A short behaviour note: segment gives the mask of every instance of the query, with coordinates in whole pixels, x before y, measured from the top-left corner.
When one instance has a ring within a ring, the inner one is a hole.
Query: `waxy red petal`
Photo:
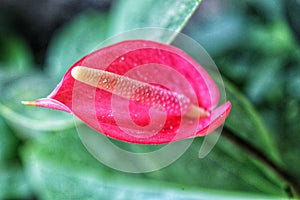
[[[61,110],[72,113],[93,128],[101,132],[110,137],[124,141],[136,143],[153,144],[159,144],[193,137],[206,135],[214,130],[222,124],[229,113],[231,106],[229,102],[217,108],[216,107],[219,101],[219,92],[217,87],[206,71],[195,61],[191,57],[181,50],[172,46],[151,41],[139,40],[131,40],[122,42],[96,51],[86,56],[73,65],[66,73],[62,80],[52,93],[47,98],[36,100],[33,104],[38,106]],[[131,101],[121,98],[101,89],[90,86],[74,79],[71,74],[71,70],[77,66],[81,66],[108,71],[120,75],[125,75],[136,80],[153,84],[163,85],[167,82],[167,88],[173,91],[184,95],[189,98],[193,104],[212,112],[209,117],[197,119],[191,119],[179,116],[172,116],[164,112],[153,109],[137,102]],[[186,83],[191,86],[187,87]]]

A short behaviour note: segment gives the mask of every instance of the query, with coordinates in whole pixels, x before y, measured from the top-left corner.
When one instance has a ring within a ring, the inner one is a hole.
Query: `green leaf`
[[[20,162],[17,159],[18,141],[14,134],[8,127],[4,122],[4,121],[1,115],[0,118],[0,159],[0,199],[27,199],[31,197],[30,188],[25,178],[24,172],[19,164],[16,163]]]
[[[147,178],[178,183],[185,185],[199,186],[209,188],[227,190],[237,189],[250,192],[261,192],[269,194],[279,195],[283,194],[283,186],[265,177],[263,172],[256,164],[251,156],[246,152],[242,152],[238,147],[221,137],[220,141],[205,159],[198,159],[198,151],[199,151],[202,138],[198,138],[188,151],[183,155],[173,164],[163,169],[151,173],[145,174]],[[101,160],[105,159],[105,161],[111,163],[111,159],[115,161],[112,165],[118,168],[118,162],[122,163],[121,167],[127,166],[126,169],[134,167],[138,170],[140,168],[144,169],[150,166],[159,166],[166,160],[162,160],[154,156],[145,156],[138,161],[131,157],[124,160],[123,156],[106,146],[102,140],[106,139],[105,137],[96,132],[91,132],[91,129],[86,126],[81,126],[78,130],[83,143]],[[140,153],[151,152],[159,149],[166,145],[147,145],[131,144],[112,140],[114,144],[121,148],[130,152],[138,152]],[[102,158],[104,154],[106,158]],[[224,180],[226,180],[226,184],[224,184]],[[111,157],[109,161],[106,160]]]
[[[277,57],[282,59],[287,58],[291,55],[296,51],[299,51],[292,33],[290,28],[288,24],[285,20],[277,20],[272,23],[268,24],[254,24],[250,30],[249,28],[249,36],[248,43],[250,48],[254,50],[251,51],[256,51],[260,53],[264,56],[271,57],[273,58],[277,56]]]
[[[207,181],[213,180],[216,175],[223,177],[224,170],[219,170],[220,165],[213,166],[214,160],[210,166],[203,165],[204,168],[198,165],[201,161],[196,157],[190,157],[198,154],[186,154],[185,159],[186,163],[179,162],[172,167],[172,170],[168,169],[161,170],[155,173],[145,174],[129,174],[116,171],[105,166],[96,161],[86,150],[83,146],[78,137],[74,128],[70,130],[43,138],[43,140],[35,141],[26,145],[22,152],[22,157],[25,164],[28,177],[36,192],[41,199],[83,198],[118,199],[209,199],[250,199],[255,197],[266,198],[269,196],[238,192],[238,193],[210,190],[194,185],[188,183],[192,181],[201,181],[201,177],[208,177],[202,181],[202,185]],[[215,173],[211,174],[207,174],[205,167],[211,167],[214,166]],[[219,183],[223,189],[227,187],[223,183],[225,179]],[[233,175],[228,174],[227,178]],[[193,168],[194,171],[189,171]]]
[[[57,81],[60,80],[69,67],[78,60],[87,54],[97,49],[100,43],[106,38],[107,32],[107,16],[103,14],[100,14],[94,11],[89,11],[82,14],[66,25],[56,34],[51,42],[48,52],[47,56],[46,65],[46,72],[51,76]]]
[[[50,131],[61,130],[69,127],[74,126],[73,117],[72,115],[62,112],[46,109],[40,109],[42,108],[24,106],[21,102],[23,100],[32,100],[43,97],[47,96],[50,92],[53,87],[53,81],[45,76],[37,72],[33,72],[29,75],[24,75],[8,81],[0,85],[1,94],[0,99],[0,113],[8,122],[12,129],[16,130],[22,137],[35,137],[39,135],[43,131]]]
[[[1,87],[5,84],[10,81],[16,80],[17,79],[23,75],[24,75],[24,73],[19,71],[16,71],[15,69],[5,66],[4,65],[2,69],[2,65],[0,65],[0,87]]]
[[[3,118],[0,115],[0,139],[0,160],[5,160],[10,159],[14,157],[18,141],[12,133],[4,122]]]
[[[252,69],[248,73],[247,78],[247,82],[245,88],[248,97],[250,97],[251,101],[257,103],[261,103],[264,99],[264,101],[268,100],[268,103],[278,104],[284,97],[284,84],[283,86],[284,81],[283,74],[282,75],[283,69],[282,71],[283,65],[283,61],[277,58],[272,57],[270,58],[264,58],[263,61],[254,63]]]
[[[225,85],[227,99],[232,103],[232,109],[230,114],[226,121],[225,126],[237,134],[251,143],[271,157],[279,162],[280,161],[279,154],[276,147],[274,139],[271,136],[261,117],[259,115],[251,103],[247,99],[244,95],[239,92],[237,88],[236,88],[227,80],[223,78]]]
[[[150,173],[146,175],[151,178],[188,185],[221,190],[236,190],[257,193],[271,194],[273,195],[280,196],[284,195],[284,191],[281,185],[266,177],[262,171],[253,161],[253,157],[249,156],[246,152],[241,152],[239,148],[221,136],[216,145],[212,150],[205,158],[199,159],[198,154],[202,142],[202,138],[197,138],[184,155],[169,166],[159,171]]]
[[[163,28],[171,30],[175,32],[180,32],[181,30],[199,5],[202,0],[179,0],[175,1],[171,0],[160,1],[152,0],[137,1],[133,0],[122,1],[118,0],[115,6],[112,11],[112,26],[110,27],[110,31],[111,35],[118,34],[130,30],[140,28],[152,27]],[[171,36],[158,33],[156,36],[156,41],[167,42],[171,42],[176,35]]]
[[[242,138],[257,148],[279,165],[283,165],[274,138],[268,130],[264,122],[251,103],[247,100],[245,96],[240,93],[228,80],[224,80],[227,98],[232,104],[232,109],[230,114],[226,121],[225,126]],[[280,185],[280,180],[272,174],[270,178],[279,183]],[[266,170],[265,168],[261,170]]]
[[[1,46],[0,49],[0,61],[1,65],[6,67],[7,68],[14,69],[14,73],[19,72],[24,72],[28,70],[33,67],[33,56],[28,45],[26,43],[23,39],[12,34],[7,34],[4,41],[0,41]]]
[[[29,185],[26,180],[25,177],[24,172],[23,172],[21,167],[17,165],[5,165],[7,166],[0,165],[0,199],[28,199],[32,197],[32,194]]]

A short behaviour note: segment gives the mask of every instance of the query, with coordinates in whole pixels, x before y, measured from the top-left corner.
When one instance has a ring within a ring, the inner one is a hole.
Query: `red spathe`
[[[207,135],[221,125],[230,112],[231,106],[230,101],[216,108],[219,101],[219,92],[216,85],[206,71],[195,61],[191,57],[181,50],[173,46],[145,40],[129,40],[112,45],[96,51],[84,57],[76,63],[68,70],[59,84],[50,95],[46,98],[36,100],[32,105],[61,110],[72,113],[94,129],[112,138],[128,142],[147,144],[161,144],[194,137]],[[175,116],[170,115],[166,112],[132,101],[117,96],[101,89],[90,86],[74,79],[71,75],[71,70],[76,66],[83,66],[108,71],[117,74],[126,76],[139,81],[160,86],[184,95],[190,99],[193,104],[205,109],[211,113],[209,117],[194,119],[187,118],[179,115]]]

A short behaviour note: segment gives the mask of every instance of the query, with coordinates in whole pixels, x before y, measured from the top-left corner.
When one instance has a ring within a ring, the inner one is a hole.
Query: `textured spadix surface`
[[[195,61],[183,51],[172,46],[145,40],[129,40],[96,51],[84,57],[73,65],[66,73],[61,81],[51,94],[46,98],[36,100],[26,104],[61,110],[74,114],[91,127],[113,138],[134,143],[155,144],[165,143],[192,137],[207,135],[222,124],[230,111],[231,105],[228,101],[220,107],[216,107],[219,101],[219,92],[217,87],[206,71]],[[116,85],[117,83],[108,78],[99,77],[98,84],[102,85],[104,89],[85,83],[92,78],[87,77],[86,80],[75,80],[72,74],[72,70],[79,66],[106,71],[117,76],[128,77],[129,81],[118,85],[119,92],[113,92],[105,89]],[[191,118],[186,114],[191,107],[195,107],[205,110],[209,115],[196,118]],[[132,79],[143,84],[134,90],[130,86]],[[130,95],[126,97],[128,90]]]

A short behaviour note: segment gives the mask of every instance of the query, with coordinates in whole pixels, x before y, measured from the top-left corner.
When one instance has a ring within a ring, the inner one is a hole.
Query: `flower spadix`
[[[62,80],[49,96],[32,102],[22,102],[27,105],[45,107],[60,110],[74,114],[92,128],[110,137],[128,142],[148,144],[160,144],[205,135],[211,132],[222,124],[230,111],[231,105],[228,101],[216,109],[219,99],[219,90],[209,75],[199,64],[183,51],[173,46],[145,40],[129,40],[98,50],[84,57],[73,65],[66,73]]]
[[[71,74],[73,78],[77,80],[87,84],[104,90],[117,95],[125,98],[132,101],[138,102],[145,105],[157,107],[157,109],[164,108],[169,115],[178,116],[182,115],[186,117],[192,118],[209,117],[209,112],[199,107],[192,104],[189,98],[181,94],[164,89],[160,87],[141,82],[130,78],[109,72],[101,70],[94,69],[81,66],[77,66],[72,69]]]

